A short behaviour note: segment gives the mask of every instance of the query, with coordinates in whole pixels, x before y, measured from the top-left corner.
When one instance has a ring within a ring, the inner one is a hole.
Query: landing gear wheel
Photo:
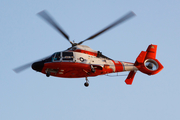
[[[88,81],[87,83],[86,81],[84,84],[85,87],[88,87],[89,85]]]
[[[85,77],[86,81],[84,84],[85,87],[88,87],[89,86],[89,82],[87,77]]]
[[[47,70],[46,76],[49,77],[50,76],[50,72],[48,71]]]

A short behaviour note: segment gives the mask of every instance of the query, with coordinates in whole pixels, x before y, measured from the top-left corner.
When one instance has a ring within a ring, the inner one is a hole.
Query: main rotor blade
[[[124,16],[113,23],[108,26],[102,30],[93,35],[86,39],[78,43],[78,45],[79,45],[88,40],[90,40],[105,32],[110,29],[123,22],[129,19],[134,16],[135,16],[135,13],[131,11],[131,12],[128,13]]]
[[[40,12],[39,11],[38,15],[45,19],[45,20],[51,25],[65,37],[72,45],[73,43],[69,40],[69,36],[64,32],[60,26],[58,26],[58,24],[51,18],[53,17],[49,17],[51,16],[44,10]]]
[[[28,63],[17,68],[13,69],[14,72],[19,73],[30,67],[32,67],[30,66],[34,63],[32,62],[30,63]]]
[[[15,71],[13,72],[19,73],[30,67],[31,67],[31,65],[35,62],[46,59],[47,58],[51,56],[47,56],[43,58],[37,60],[23,65],[12,70]]]

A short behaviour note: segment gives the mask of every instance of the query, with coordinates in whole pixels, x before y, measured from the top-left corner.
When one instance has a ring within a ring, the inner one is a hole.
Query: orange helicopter
[[[127,85],[131,85],[133,81],[135,75],[137,71],[140,71],[148,75],[152,75],[156,74],[162,70],[163,66],[156,58],[157,45],[152,45],[154,44],[149,45],[146,51],[141,51],[141,52],[134,63],[127,62],[121,61],[116,61],[109,58],[104,55],[99,51],[94,50],[87,46],[81,44],[86,41],[91,40],[101,34],[112,28],[117,25],[135,16],[136,15],[132,12],[127,13],[126,15],[116,21],[100,31],[86,39],[78,43],[73,43],[75,42],[70,41],[68,36],[62,29],[50,16],[46,11],[43,11],[39,13],[38,14],[58,31],[69,41],[72,46],[66,50],[64,51],[56,52],[53,54],[47,57],[40,59],[39,61],[33,62],[26,64],[14,69],[15,72],[18,73],[30,67],[34,70],[41,73],[46,74],[47,77],[51,76],[67,78],[80,78],[84,77],[86,81],[84,84],[87,88],[89,86],[89,82],[87,78],[95,76],[121,72],[128,71],[130,71],[125,81]]]

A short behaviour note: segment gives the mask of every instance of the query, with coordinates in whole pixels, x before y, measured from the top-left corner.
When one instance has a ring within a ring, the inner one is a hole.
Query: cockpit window
[[[61,52],[57,52],[53,54],[52,57],[52,61],[60,61],[61,59]]]
[[[64,60],[73,61],[74,56],[73,58],[73,52],[62,52],[63,61]]]
[[[60,61],[61,55],[61,53],[59,52],[57,52],[54,57],[54,61]]]
[[[73,57],[73,52],[57,52],[55,53],[50,57],[46,59],[45,58],[45,62],[54,62],[52,61],[56,62],[59,62],[63,60],[68,61],[73,61],[74,55]]]

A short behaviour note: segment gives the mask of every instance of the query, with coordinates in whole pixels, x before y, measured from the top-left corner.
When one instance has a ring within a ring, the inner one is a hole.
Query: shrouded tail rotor
[[[139,71],[148,75],[152,75],[156,74],[161,71],[164,67],[163,66],[156,58],[157,45],[151,45],[153,44],[149,45],[146,51],[141,51],[141,52],[137,58],[135,64],[134,62],[134,66],[138,68]],[[126,84],[127,84],[131,85],[133,81],[134,77],[136,73],[136,71],[130,71],[130,72],[126,80],[125,79]]]
[[[146,59],[148,60],[144,61],[145,67],[150,70],[154,71],[158,69],[158,63],[155,61],[151,59]]]
[[[156,58],[157,45],[152,45],[153,44],[149,45],[149,46],[146,51],[142,51],[139,55],[136,60],[135,65],[139,70],[140,71],[146,74],[151,75],[157,74],[159,72],[163,69],[163,66],[162,65]]]

